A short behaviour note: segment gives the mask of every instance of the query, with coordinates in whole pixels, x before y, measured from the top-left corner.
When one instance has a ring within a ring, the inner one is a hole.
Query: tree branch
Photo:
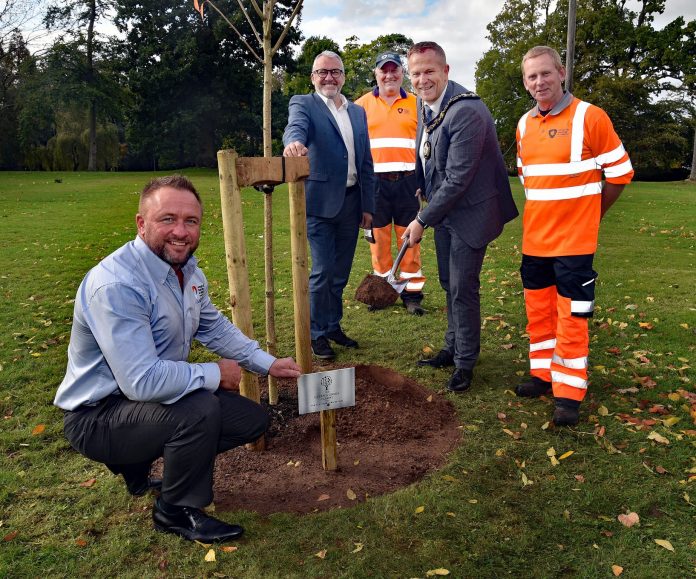
[[[257,41],[261,46],[262,42],[261,37],[247,11],[245,8],[242,0],[237,0],[241,10],[250,26]]]
[[[281,45],[291,26],[293,21],[299,12],[303,3],[303,0],[297,0],[297,3],[284,28],[279,38],[273,48],[272,47],[271,55],[275,55]]]
[[[264,61],[250,45],[246,40],[241,33],[227,17],[223,12],[219,10],[211,0],[206,0],[207,3],[218,12],[218,13],[228,24],[235,32],[247,48],[256,59],[257,59],[262,65]]]

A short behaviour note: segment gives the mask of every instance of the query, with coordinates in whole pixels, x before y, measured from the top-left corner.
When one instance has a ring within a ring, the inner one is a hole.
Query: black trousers
[[[64,432],[73,448],[88,458],[103,463],[115,473],[129,474],[146,473],[154,460],[164,456],[164,469],[162,497],[166,502],[176,505],[202,508],[213,501],[213,473],[216,454],[258,439],[268,427],[269,417],[261,406],[239,394],[220,390],[214,393],[198,390],[169,405],[152,402],[135,402],[120,396],[109,396],[94,407],[84,406],[71,412],[66,410],[64,421]]]

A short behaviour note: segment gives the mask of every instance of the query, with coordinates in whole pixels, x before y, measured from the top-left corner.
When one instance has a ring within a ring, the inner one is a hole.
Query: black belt
[[[414,170],[409,171],[400,171],[386,172],[382,172],[375,174],[381,179],[391,181],[397,181],[399,180],[415,174]]]

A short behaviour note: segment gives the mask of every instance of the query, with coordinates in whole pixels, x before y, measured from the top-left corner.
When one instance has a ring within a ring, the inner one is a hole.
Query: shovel
[[[362,281],[356,290],[355,299],[370,306],[373,309],[381,309],[393,305],[407,284],[408,280],[399,281],[396,277],[395,274],[405,253],[408,248],[408,238],[406,238],[403,243],[391,268],[386,278],[373,274],[368,274]]]

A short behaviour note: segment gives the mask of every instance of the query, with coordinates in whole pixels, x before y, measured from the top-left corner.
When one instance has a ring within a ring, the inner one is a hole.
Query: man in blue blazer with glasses
[[[374,210],[375,178],[364,109],[348,101],[340,92],[345,82],[345,71],[340,56],[330,51],[324,51],[314,59],[311,77],[316,93],[291,97],[289,108],[289,117],[283,139],[285,147],[283,155],[289,157],[309,155],[310,173],[305,185],[306,193],[307,231],[312,259],[312,266],[309,282],[312,351],[316,357],[327,360],[336,357],[330,341],[349,348],[358,348],[357,342],[346,335],[341,327],[343,312],[343,291],[348,281],[357,243],[359,227],[370,228]]]

